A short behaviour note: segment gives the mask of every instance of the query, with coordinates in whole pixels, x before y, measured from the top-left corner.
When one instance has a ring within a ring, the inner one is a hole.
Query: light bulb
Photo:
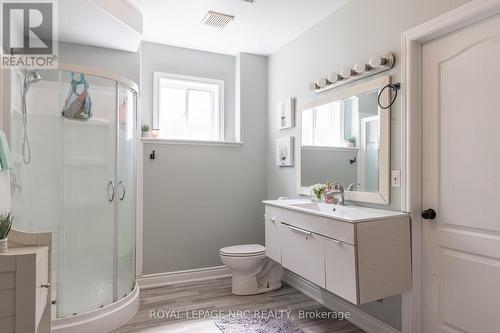
[[[373,68],[377,68],[383,66],[387,64],[387,58],[379,56],[371,56],[369,60],[369,66]]]
[[[327,80],[332,84],[340,80],[342,78],[340,78],[338,73],[334,72],[333,72],[328,75]]]
[[[309,82],[308,86],[310,91],[313,91],[317,89],[318,87],[316,83],[317,82]]]
[[[352,69],[348,67],[346,67],[341,70],[340,74],[343,79],[348,79],[352,76],[353,72],[352,74]]]
[[[327,79],[325,78],[320,78],[316,83],[318,87],[319,89],[320,87],[320,89],[325,87],[328,83]]]
[[[371,66],[367,64],[363,63],[357,63],[354,65],[354,69],[356,73],[361,74],[367,72],[371,70]]]

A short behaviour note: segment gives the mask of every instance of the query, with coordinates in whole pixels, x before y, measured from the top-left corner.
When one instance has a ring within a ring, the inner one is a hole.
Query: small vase
[[[8,248],[8,242],[7,238],[3,239],[0,239],[0,253],[6,253]]]
[[[145,131],[141,132],[141,137],[144,138],[148,138],[150,137],[150,133],[148,132],[143,132]]]
[[[313,196],[312,199],[313,202],[317,203],[321,203],[322,201],[322,199],[315,196]]]

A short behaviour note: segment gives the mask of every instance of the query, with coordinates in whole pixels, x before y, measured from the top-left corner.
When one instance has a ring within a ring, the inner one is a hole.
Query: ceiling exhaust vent
[[[209,26],[221,29],[225,28],[233,19],[234,21],[234,16],[217,12],[211,11],[209,11],[205,16],[202,21],[203,24]]]

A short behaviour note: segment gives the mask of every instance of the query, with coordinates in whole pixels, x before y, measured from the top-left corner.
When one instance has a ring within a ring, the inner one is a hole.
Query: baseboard
[[[312,283],[289,271],[284,271],[283,280],[284,281],[299,291],[333,311],[340,312],[350,312],[350,322],[369,333],[401,333],[399,330],[362,311],[349,302],[345,301],[322,289]]]
[[[147,289],[160,287],[174,284],[208,280],[219,278],[231,277],[231,270],[225,266],[216,266],[212,267],[188,270],[171,272],[155,274],[145,275],[137,279],[138,284],[140,289]]]

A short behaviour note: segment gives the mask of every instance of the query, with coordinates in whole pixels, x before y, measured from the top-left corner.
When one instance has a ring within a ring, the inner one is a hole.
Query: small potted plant
[[[0,215],[0,253],[6,253],[7,251],[7,237],[11,229],[13,220],[15,218],[10,214],[12,213],[4,213]]]
[[[321,202],[322,200],[322,196],[324,192],[326,189],[326,185],[324,184],[319,183],[311,186],[312,191],[314,195],[313,201],[317,202]]]
[[[149,136],[150,130],[150,126],[146,124],[143,124],[141,128],[141,137],[146,138],[150,137]]]
[[[355,147],[356,143],[356,138],[354,137],[350,137],[348,138],[343,142],[345,142],[345,146],[350,148]]]

